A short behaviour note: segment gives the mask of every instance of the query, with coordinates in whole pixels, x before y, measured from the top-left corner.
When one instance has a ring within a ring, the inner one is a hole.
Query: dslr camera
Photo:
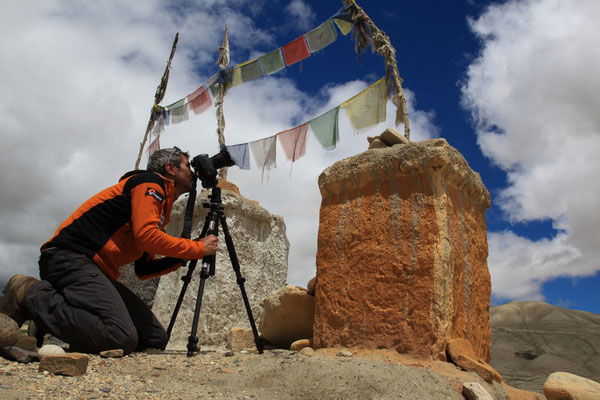
[[[191,162],[191,166],[193,167],[195,175],[201,181],[203,188],[211,188],[216,186],[218,182],[217,179],[217,170],[226,167],[232,166],[235,164],[226,147],[222,145],[220,152],[210,158],[207,154],[201,154],[194,157]]]

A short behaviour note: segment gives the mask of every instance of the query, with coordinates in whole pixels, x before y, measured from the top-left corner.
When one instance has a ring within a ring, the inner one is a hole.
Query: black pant
[[[148,348],[164,349],[168,340],[166,332],[152,311],[132,292],[120,282],[110,281],[91,259],[81,254],[64,249],[53,249],[44,252],[40,258],[40,272],[41,282],[33,286],[24,299],[25,307],[37,326],[52,335],[70,344],[71,349],[82,352],[95,353],[111,349],[123,349],[125,353]]]

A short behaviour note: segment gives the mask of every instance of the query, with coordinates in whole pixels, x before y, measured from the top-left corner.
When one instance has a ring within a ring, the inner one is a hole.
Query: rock
[[[466,399],[471,400],[494,400],[492,397],[485,389],[482,385],[476,382],[466,382],[463,384],[463,388],[462,392]]]
[[[17,323],[13,319],[8,316],[4,314],[0,313],[0,347],[13,346],[17,342],[17,338],[19,334],[19,329]]]
[[[99,355],[104,358],[119,358],[123,357],[124,353],[124,349],[111,349],[113,350],[108,350],[100,352]]]
[[[303,339],[295,341],[291,345],[289,350],[294,351],[298,352],[304,348],[309,347],[311,346],[310,339]]]
[[[467,371],[471,371],[477,373],[482,378],[488,382],[496,381],[501,383],[503,380],[502,376],[488,364],[484,360],[478,359],[474,352],[470,342],[464,339],[453,339],[448,342],[448,353],[452,362],[456,365]]]
[[[368,151],[335,163],[324,171],[318,179],[322,197],[318,238],[316,306],[313,341],[315,349],[329,347],[388,348],[419,357],[445,359],[446,342],[452,338],[465,338],[472,341],[476,355],[487,362],[490,357],[490,333],[489,310],[491,283],[487,263],[487,238],[485,213],[490,204],[490,196],[479,175],[472,170],[462,155],[442,138],[417,143],[413,142],[376,151]]]
[[[353,357],[353,353],[351,351],[345,350],[340,350],[342,351],[338,351],[337,356],[342,357]]]
[[[544,394],[548,400],[595,400],[600,399],[600,383],[595,381],[572,374],[564,372],[555,372],[550,375],[544,384],[543,388]]]
[[[38,351],[38,356],[40,359],[46,356],[51,355],[60,355],[65,354],[65,353],[64,349],[58,346],[48,344],[50,345],[45,345],[41,347]]]
[[[38,360],[38,356],[36,352],[31,351],[14,346],[8,346],[0,348],[0,352],[2,356],[10,360],[15,361],[22,363],[29,363]]]
[[[239,352],[243,349],[248,349],[255,348],[256,346],[253,333],[251,329],[245,329],[238,327],[232,327],[227,336],[227,348],[235,352]]]
[[[310,347],[305,347],[299,351],[299,355],[300,353],[301,355],[311,357],[315,355],[315,350]]]
[[[388,146],[393,146],[397,144],[406,144],[410,142],[403,136],[392,128],[388,128],[379,136],[379,140],[383,142]]]
[[[222,203],[228,226],[240,265],[241,274],[246,280],[244,285],[255,321],[259,321],[262,310],[258,303],[273,291],[284,286],[287,278],[287,264],[289,245],[285,232],[286,228],[282,217],[269,213],[266,209],[225,187],[222,191]],[[233,326],[249,326],[248,317],[227,249],[222,229],[220,229],[220,238],[216,260],[216,274],[206,281],[202,302],[202,308],[197,329],[198,345],[221,346],[226,345],[226,336]],[[200,282],[199,265],[189,285],[171,335],[167,350],[181,350],[186,349],[191,330],[196,299]],[[181,277],[187,273],[188,267],[161,277],[152,309],[162,324],[168,326],[182,286]],[[204,224],[207,211],[202,204],[208,200],[209,191],[204,190],[197,196],[193,218],[192,238],[199,237]],[[170,235],[181,236],[187,199],[182,198],[174,204],[171,219],[166,229]]]
[[[82,375],[86,373],[89,360],[87,355],[79,353],[68,353],[70,354],[54,355],[48,355],[40,358],[39,372],[47,371],[51,374],[73,376]]]
[[[545,396],[535,392],[518,389],[508,385],[503,382],[500,384],[504,389],[510,400],[547,400]]]
[[[315,295],[317,281],[316,280],[316,276],[315,276],[308,282],[307,287],[307,293],[313,296]]]
[[[489,308],[492,331],[492,355],[490,364],[502,375],[508,384],[517,388],[542,393],[544,383],[550,374],[557,371],[566,372],[590,379],[597,380],[600,374],[600,315],[587,312],[566,309],[538,301],[519,301]]]
[[[297,340],[312,337],[312,330],[314,319],[315,298],[306,292],[290,285],[286,285],[284,288],[274,291],[271,295],[260,303],[264,308],[263,316],[260,321],[259,328],[262,336],[271,343],[283,349],[289,349],[292,343]]]
[[[18,335],[17,340],[14,346],[19,348],[37,353],[38,349],[36,343],[36,338],[32,336],[22,335]]]
[[[373,140],[368,147],[368,149],[376,149],[385,148],[389,147],[389,146],[379,139],[378,140],[377,138]]]

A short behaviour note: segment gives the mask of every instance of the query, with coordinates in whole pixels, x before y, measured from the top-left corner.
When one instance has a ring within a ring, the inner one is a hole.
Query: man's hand
[[[205,250],[205,255],[213,255],[216,253],[218,242],[218,237],[214,235],[209,235],[202,238],[196,240],[198,240],[203,243]]]

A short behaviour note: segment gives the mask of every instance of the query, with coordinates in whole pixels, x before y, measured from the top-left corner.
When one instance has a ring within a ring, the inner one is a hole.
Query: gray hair
[[[148,171],[156,172],[162,175],[166,175],[166,171],[165,167],[168,162],[174,165],[179,168],[181,161],[181,156],[183,155],[189,159],[189,153],[183,151],[176,147],[170,148],[157,150],[149,157],[147,167]]]

